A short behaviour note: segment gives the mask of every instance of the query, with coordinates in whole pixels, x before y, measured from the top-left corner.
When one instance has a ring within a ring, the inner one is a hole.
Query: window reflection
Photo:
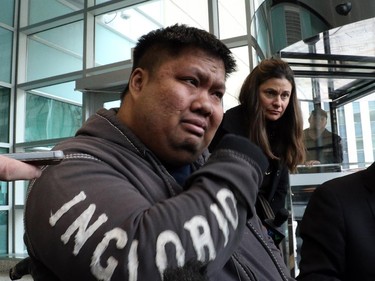
[[[236,48],[232,48],[231,50],[236,60],[237,66],[237,71],[231,74],[228,78],[226,82],[226,92],[223,99],[224,111],[225,111],[239,104],[238,99],[239,92],[243,82],[246,77],[249,73],[249,55],[247,46]]]
[[[135,45],[139,37],[155,29],[177,23],[181,23],[208,30],[208,10],[207,3],[200,0],[193,0],[189,1],[181,0],[176,0],[172,1],[167,0],[149,1],[144,3],[126,8],[113,11],[95,17],[95,65],[97,66],[131,59],[131,50]]]
[[[67,73],[80,70],[82,69],[83,45],[83,21],[79,21],[74,23],[69,24],[32,35],[28,38],[27,77],[27,81],[39,79]]]
[[[308,127],[303,131],[304,143],[306,147],[306,159],[305,159],[307,167],[303,172],[317,173],[318,172],[337,172],[341,171],[341,164],[343,161],[343,151],[342,140],[339,135],[327,128],[329,111],[325,110],[318,105],[314,105],[309,115],[308,122]]]
[[[3,210],[1,211],[0,212],[0,254],[7,254],[8,252],[8,211]],[[4,194],[1,191],[0,195]]]
[[[220,39],[224,39],[239,36],[245,35],[247,33],[246,16],[245,1],[241,0],[234,1],[220,0],[219,3],[219,27]]]
[[[0,22],[6,24],[10,26],[13,26],[14,7],[14,0],[8,0],[6,1],[1,1],[0,18]]]
[[[4,254],[8,253],[8,211],[6,210],[0,210],[0,254]],[[8,182],[0,181],[0,206],[6,206],[9,204],[8,195]],[[8,149],[2,148],[0,148],[0,154],[8,153]]]
[[[11,31],[4,29],[0,27],[0,77],[0,81],[1,81],[9,83],[11,82],[11,66],[13,39],[13,34]]]
[[[53,86],[36,89],[27,93],[26,96],[26,108],[25,131],[25,142],[68,137],[72,137],[82,124],[82,110],[81,93],[75,92],[74,89],[74,83],[66,83]]]
[[[8,204],[8,183],[4,181],[0,181],[0,206],[3,206]],[[3,154],[8,153],[8,149],[4,148],[0,148],[0,154]],[[1,214],[0,215],[0,228],[2,227],[1,216]],[[2,237],[1,234],[1,229],[0,232],[0,237]],[[1,251],[1,245],[0,247],[0,253]],[[1,211],[0,212],[1,213]]]
[[[60,16],[65,15],[83,8],[83,0],[67,0],[63,1],[57,0],[47,0],[49,1],[41,0],[31,0],[27,1],[20,1],[21,8],[28,3],[29,14],[28,23],[33,24],[54,18]]]
[[[10,89],[6,88],[0,87],[0,137],[0,142],[4,142],[5,143],[9,142],[9,124],[10,104]]]

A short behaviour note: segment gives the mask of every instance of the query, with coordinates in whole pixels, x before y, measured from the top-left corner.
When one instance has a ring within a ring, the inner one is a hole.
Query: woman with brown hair
[[[289,184],[289,172],[295,172],[298,164],[304,163],[305,151],[303,140],[303,120],[296,93],[296,88],[293,71],[286,62],[280,59],[272,58],[264,60],[248,75],[243,84],[239,96],[240,104],[226,112],[222,122],[210,146],[211,151],[224,135],[230,133],[244,136],[260,147],[269,159],[269,167],[259,191],[260,196],[268,202],[275,215],[281,208],[285,208],[285,202]],[[260,204],[258,199],[257,213],[262,220],[268,218]]]

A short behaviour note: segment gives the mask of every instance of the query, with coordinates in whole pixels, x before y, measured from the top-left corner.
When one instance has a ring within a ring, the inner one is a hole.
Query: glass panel
[[[1,206],[8,205],[8,183],[3,181],[0,181],[0,204]]]
[[[326,116],[322,110],[321,113],[315,114],[314,104],[312,102],[308,103],[303,103],[302,108],[305,126],[304,131],[304,140],[306,148],[306,161],[308,162],[315,161],[312,168],[311,166],[299,168],[299,173],[320,173],[337,172],[341,171],[342,160],[343,152],[342,154],[343,149],[342,142],[339,141],[339,138],[331,128],[331,119],[329,115],[329,106],[327,103],[325,108],[322,104],[321,108],[326,112]]]
[[[82,94],[78,92],[74,92],[74,82],[62,84],[38,89],[37,89],[27,93],[26,102],[26,115],[27,117],[25,123],[25,142],[67,137],[73,136],[82,123],[82,111],[81,102],[76,102],[82,100]]]
[[[0,205],[5,206],[3,205],[8,205],[8,183],[3,181],[0,181]],[[4,148],[0,148],[0,154],[3,154],[8,153],[8,149]],[[2,227],[1,216],[0,214],[0,228]],[[2,232],[0,229],[0,237],[2,237]],[[2,249],[0,245],[0,252],[1,250]],[[2,243],[0,240],[0,244]],[[1,214],[1,210],[0,212]]]
[[[6,88],[0,87],[0,137],[0,142],[8,143],[9,141],[9,124],[10,104],[10,89]]]
[[[371,94],[367,96],[337,109],[337,122],[338,134],[342,137],[343,155],[343,164],[342,166],[344,173],[358,170],[358,168],[364,168],[374,161],[374,154],[369,152],[374,151],[375,127],[370,126],[375,119],[375,109],[373,106],[375,99],[375,94]],[[302,217],[304,211],[312,192],[314,191],[318,183],[313,185],[309,185],[310,181],[318,180],[319,184],[330,179],[329,177],[339,177],[346,174],[334,173],[325,173],[318,177],[312,177],[306,176],[299,182],[304,182],[299,186],[293,186],[293,178],[303,177],[304,175],[300,173],[299,175],[291,175],[291,182],[293,194],[293,204],[295,220],[299,221]],[[301,242],[297,232],[297,250],[298,254],[297,258],[299,259],[299,249]],[[325,103],[323,108],[328,109],[328,103]],[[310,109],[305,111],[310,112],[312,105],[311,103]],[[308,108],[306,106],[302,108]]]
[[[370,57],[374,55],[375,43],[373,40],[369,40],[369,38],[374,38],[374,34],[375,18],[365,20],[335,28],[328,31],[329,43],[329,50],[330,54],[344,55],[342,54],[353,56],[353,55],[366,56]],[[284,52],[310,53],[308,42],[306,41],[300,41],[283,49]],[[327,53],[327,41],[323,41],[323,35],[321,34],[315,38],[316,40],[314,43],[314,53],[323,54]],[[361,64],[371,63],[372,62],[361,61]],[[318,60],[319,63],[324,63],[324,60]]]
[[[330,50],[332,54],[359,55],[366,55],[373,56],[374,54],[375,44],[374,40],[369,40],[369,38],[375,38],[374,30],[375,22],[375,18],[369,19],[345,25],[341,27],[333,29],[329,31],[330,41]],[[317,44],[317,53],[324,53],[324,43],[321,39]]]
[[[83,8],[83,0],[67,0],[63,1],[59,0],[47,0],[49,1],[41,0],[29,0],[29,24],[33,24],[67,14],[79,10]],[[23,4],[27,1],[21,1],[21,9]]]
[[[111,0],[95,0],[95,4],[102,4],[103,3],[113,1]]]
[[[1,1],[0,18],[0,22],[8,25],[13,27],[14,6],[14,0],[3,0]],[[1,39],[0,41],[1,43]]]
[[[11,83],[11,69],[12,49],[13,34],[11,31],[1,28],[0,29],[0,81]]]
[[[329,25],[319,16],[312,12],[307,8],[297,3],[287,2],[282,1],[279,3],[275,3],[271,0],[266,0],[259,8],[252,20],[252,34],[257,41],[259,45],[266,57],[271,56],[286,47],[305,38],[309,38],[319,33],[329,29]]]
[[[3,206],[8,205],[8,182],[2,181],[0,181],[0,205]],[[8,153],[8,149],[2,148],[0,148],[0,154]],[[0,220],[1,222],[1,217]],[[0,212],[1,214],[1,210]],[[0,232],[1,233],[1,229]],[[0,235],[1,238],[1,234]]]
[[[63,26],[35,34],[28,38],[27,78],[28,81],[34,80],[71,72],[81,70],[82,68],[83,40],[83,21],[73,23]]]
[[[297,95],[300,101],[319,102],[331,102],[330,95],[333,89],[339,89],[345,85],[349,84],[349,83],[355,81],[352,79],[338,79],[334,80],[326,78],[305,78],[296,76],[295,78],[297,90]],[[293,62],[295,61],[292,59],[287,59],[288,62],[292,67],[294,71],[299,70],[298,66],[294,67]]]
[[[29,182],[30,181],[24,180],[19,180],[21,181],[17,181],[17,183],[12,186],[14,193],[14,204],[20,206],[25,204],[26,198]],[[40,151],[41,150],[39,146],[37,150],[38,151]],[[30,151],[36,151],[32,149],[31,149]],[[24,151],[28,151],[30,150],[26,150]]]
[[[221,0],[219,3],[219,27],[220,39],[224,39],[239,36],[245,35],[247,33],[246,18],[245,1],[243,0],[229,1],[225,0]]]
[[[226,82],[226,92],[224,96],[223,101],[224,111],[225,111],[237,105],[238,105],[238,97],[242,84],[246,77],[249,73],[249,59],[248,46],[236,48],[231,49],[232,52],[236,60],[237,66],[237,71],[229,76]]]
[[[135,46],[136,41],[128,37],[123,35],[116,30],[111,28],[107,25],[111,24],[111,18],[116,18],[116,12],[113,14],[108,14],[101,16],[96,17],[95,30],[95,66],[98,66],[116,62],[125,60],[129,60],[131,57],[131,48]],[[129,25],[124,25],[124,28],[131,26]],[[112,25],[114,25],[113,21],[116,19],[112,19]],[[129,31],[129,35],[133,33],[132,31]]]
[[[95,66],[131,59],[131,49],[136,43],[139,37],[147,33],[152,30],[165,26],[177,23],[184,23],[191,26],[195,26],[203,29],[208,30],[208,10],[207,3],[200,0],[195,0],[187,1],[183,0],[173,1],[161,0],[163,1],[148,1],[142,4],[100,15],[96,17],[95,26]]]
[[[368,95],[353,102],[345,105],[337,109],[337,123],[338,133],[342,139],[343,151],[343,164],[342,166],[343,172],[339,173],[323,173],[317,177],[301,174],[302,173],[291,175],[291,186],[293,197],[293,205],[294,219],[298,222],[301,220],[307,204],[312,193],[320,184],[333,178],[340,177],[354,171],[354,172],[373,163],[375,156],[373,152],[375,147],[375,126],[373,126],[375,119],[375,93],[369,92]],[[297,231],[296,235],[297,241],[297,264],[300,258],[299,253],[300,246],[302,242]],[[313,103],[310,103],[310,107],[306,106],[306,102],[302,103],[303,112],[310,112]],[[324,103],[324,108],[328,109],[328,103]]]
[[[0,254],[7,254],[8,252],[8,211],[0,211]]]
[[[190,26],[194,26],[208,31],[208,1],[194,0],[188,0],[190,1],[182,0],[169,0],[164,2],[164,13],[164,25],[166,26],[177,23],[182,23],[186,24]]]
[[[253,0],[254,10],[256,11],[259,7],[265,0]]]
[[[369,95],[355,101],[337,109],[336,111],[337,123],[333,125],[337,127],[337,133],[341,138],[343,154],[343,161],[341,166],[342,170],[354,169],[367,166],[374,161],[375,157],[374,153],[370,153],[375,150],[375,126],[373,125],[375,121],[375,93],[369,93]],[[313,102],[302,101],[301,105],[304,121],[304,130],[309,126],[308,119],[313,107]],[[332,123],[330,116],[328,116],[326,129],[332,132]],[[329,103],[322,103],[322,108],[328,112],[329,112]],[[300,172],[307,172],[305,170],[301,169]]]
[[[41,95],[53,96],[54,98],[63,100],[64,101],[78,105],[82,106],[82,92],[76,91],[75,90],[75,81],[71,81],[73,82],[69,82],[40,88],[33,90],[33,94],[34,93]]]
[[[120,100],[116,100],[116,101],[107,102],[103,104],[103,107],[107,109],[115,108],[119,108],[121,103],[121,101]]]

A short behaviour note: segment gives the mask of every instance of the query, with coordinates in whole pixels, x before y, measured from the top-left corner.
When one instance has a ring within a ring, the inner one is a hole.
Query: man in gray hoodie
[[[31,272],[35,280],[86,280],[128,280],[137,281],[162,280],[165,271],[198,261],[203,265],[200,271],[210,280],[220,281],[243,280],[291,280],[280,252],[267,234],[254,210],[258,189],[268,163],[261,150],[244,138],[228,135],[209,157],[207,148],[223,117],[222,101],[227,76],[235,70],[235,62],[229,49],[213,35],[203,30],[183,25],[175,25],[153,31],[141,37],[134,50],[134,65],[119,109],[102,109],[86,121],[75,137],[59,144],[54,148],[64,151],[66,157],[60,165],[47,167],[39,179],[30,185],[25,214],[25,239],[32,263]]]

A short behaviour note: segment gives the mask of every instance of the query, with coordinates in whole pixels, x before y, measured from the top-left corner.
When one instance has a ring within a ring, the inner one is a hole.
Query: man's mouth
[[[182,123],[185,130],[197,136],[202,137],[205,133],[207,126],[208,125],[204,122],[198,119],[190,119],[188,120],[184,120]]]

